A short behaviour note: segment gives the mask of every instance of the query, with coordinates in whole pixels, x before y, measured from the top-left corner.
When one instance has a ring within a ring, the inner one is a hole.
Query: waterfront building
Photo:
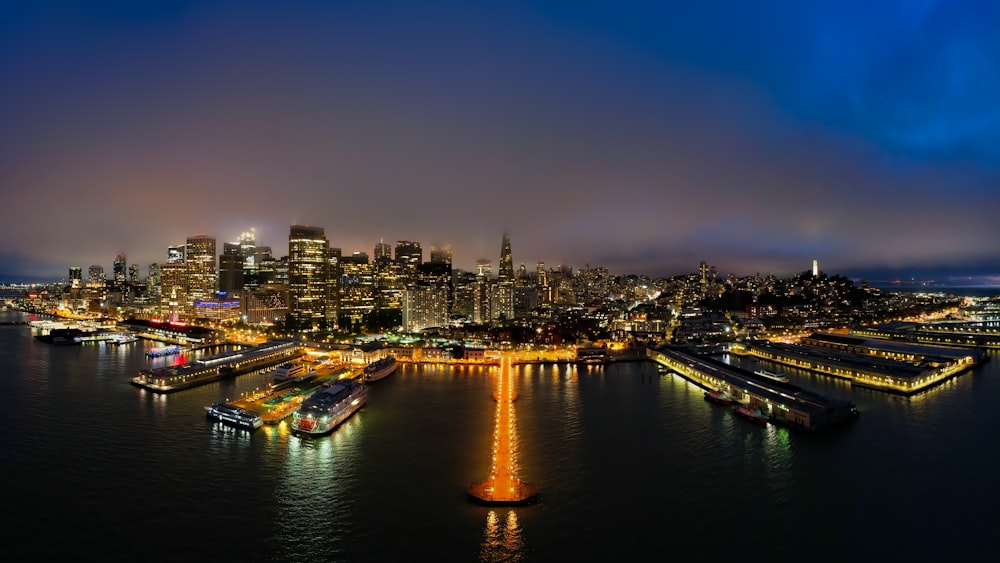
[[[292,225],[290,229],[288,263],[289,319],[297,330],[315,330],[326,323],[326,311],[328,291],[328,256],[329,244],[323,228],[300,225]]]

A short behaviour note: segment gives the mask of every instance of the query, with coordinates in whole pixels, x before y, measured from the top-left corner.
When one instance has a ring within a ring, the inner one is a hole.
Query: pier
[[[211,383],[222,379],[284,362],[302,355],[302,348],[298,341],[275,339],[258,346],[188,363],[183,365],[140,370],[138,375],[131,380],[132,384],[158,393],[167,393]]]
[[[303,401],[327,382],[344,379],[360,379],[362,370],[345,363],[334,366],[324,366],[301,377],[276,384],[262,391],[249,394],[231,403],[261,415],[264,424],[274,425],[291,416]]]
[[[537,494],[537,487],[521,481],[517,475],[517,462],[515,454],[516,432],[515,428],[514,403],[516,396],[513,386],[512,359],[505,355],[501,360],[494,397],[496,401],[496,412],[492,452],[492,459],[489,477],[484,482],[472,484],[467,491],[470,498],[482,503],[494,505],[515,505],[530,502]]]
[[[647,351],[648,358],[708,390],[721,390],[733,397],[736,403],[752,408],[757,408],[772,421],[807,430],[817,430],[852,420],[858,416],[857,407],[849,401],[812,392],[792,384],[771,380],[747,371],[707,357],[692,354],[678,347],[666,346],[658,349]]]

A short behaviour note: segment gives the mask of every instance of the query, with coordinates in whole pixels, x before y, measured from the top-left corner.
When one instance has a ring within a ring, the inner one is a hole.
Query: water
[[[540,487],[540,500],[530,507],[492,509],[467,502],[465,487],[486,477],[494,406],[489,368],[402,365],[396,373],[371,387],[368,405],[328,437],[303,440],[271,426],[250,434],[207,421],[203,406],[266,384],[267,375],[251,375],[169,395],[155,395],[128,384],[132,374],[149,363],[142,352],[153,345],[57,347],[33,340],[26,326],[0,326],[2,421],[5,553],[15,560],[51,560],[234,561],[720,561],[729,559],[835,561],[852,559],[993,561],[999,536],[994,515],[1000,496],[995,480],[1000,463],[993,431],[998,427],[999,359],[912,399],[853,388],[840,381],[776,366],[801,386],[854,400],[863,415],[850,425],[815,434],[752,424],[702,399],[702,390],[676,376],[660,376],[653,365],[637,363],[603,367],[520,366],[516,407],[521,476]]]

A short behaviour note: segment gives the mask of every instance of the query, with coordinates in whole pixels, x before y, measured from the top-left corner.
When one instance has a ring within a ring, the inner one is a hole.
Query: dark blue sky
[[[498,259],[502,232],[510,231],[515,263],[607,266],[616,272],[662,275],[693,272],[704,259],[724,272],[789,274],[807,269],[815,258],[827,272],[871,277],[1000,274],[1000,195],[1000,105],[1000,6],[986,2],[660,2],[5,2],[0,9],[0,276],[63,276],[70,265],[110,264],[119,251],[144,268],[166,258],[166,247],[200,232],[228,242],[252,226],[277,255],[286,253],[289,224],[320,225],[343,252],[370,251],[378,239],[452,244],[457,267],[470,268],[477,258]]]

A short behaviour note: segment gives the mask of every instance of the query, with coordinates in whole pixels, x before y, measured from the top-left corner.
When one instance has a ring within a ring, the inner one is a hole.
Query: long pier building
[[[181,365],[140,370],[138,375],[131,380],[132,384],[159,393],[168,393],[202,385],[235,375],[278,364],[302,355],[302,344],[294,340],[275,339],[255,347],[233,351]]]
[[[854,385],[905,395],[917,393],[963,372],[989,359],[984,350],[935,347],[900,341],[874,339],[851,335],[815,333],[796,344],[773,342],[761,340],[749,341],[733,348],[734,353],[750,355],[778,363],[848,380]]]
[[[757,408],[772,420],[792,427],[809,430],[818,430],[852,420],[858,416],[857,407],[849,401],[809,391],[789,383],[773,380],[710,358],[689,353],[679,347],[662,347],[645,351],[647,358],[668,368],[683,377],[709,390],[721,390],[733,397],[740,404]]]

